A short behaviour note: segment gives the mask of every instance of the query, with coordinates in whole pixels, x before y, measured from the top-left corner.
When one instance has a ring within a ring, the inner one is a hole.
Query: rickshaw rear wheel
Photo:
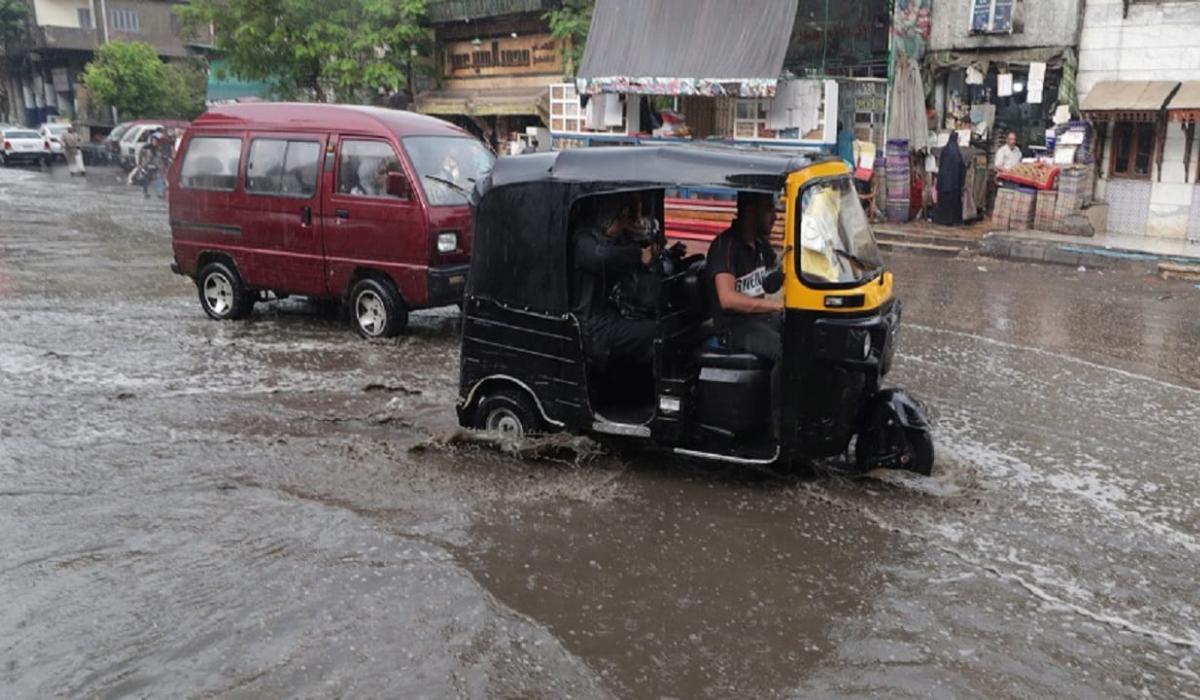
[[[855,457],[856,467],[859,472],[865,472],[876,466],[889,468],[902,469],[927,476],[931,474],[934,460],[934,449],[931,434],[923,429],[892,427],[885,430],[870,430],[859,434],[855,447]]]
[[[522,392],[510,389],[503,389],[489,394],[481,400],[475,412],[474,423],[476,428],[497,432],[512,439],[520,439],[531,433],[540,432],[542,425],[536,408],[531,400]]]

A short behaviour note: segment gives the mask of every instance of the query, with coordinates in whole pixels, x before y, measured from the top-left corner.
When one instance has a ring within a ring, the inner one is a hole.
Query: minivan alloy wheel
[[[364,291],[357,297],[355,307],[357,320],[364,333],[370,336],[379,336],[387,321],[387,316],[382,299],[373,291]]]
[[[210,274],[204,281],[203,285],[204,295],[209,308],[219,315],[224,316],[228,314],[233,305],[233,290],[229,280],[219,274]]]
[[[406,328],[408,319],[408,310],[390,280],[368,277],[359,280],[351,290],[349,305],[355,328],[362,337],[370,339],[392,337],[402,332]]]
[[[216,320],[228,320],[245,318],[251,313],[255,298],[252,292],[247,291],[240,277],[232,266],[223,262],[213,262],[204,266],[197,277],[197,285],[200,301],[207,315]]]

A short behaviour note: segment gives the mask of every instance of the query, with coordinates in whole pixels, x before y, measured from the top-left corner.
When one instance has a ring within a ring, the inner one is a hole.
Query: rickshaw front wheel
[[[870,430],[859,433],[855,447],[855,461],[858,472],[864,472],[876,467],[903,469],[927,476],[931,474],[934,460],[934,449],[931,434],[926,430],[914,428],[892,427],[882,430]]]
[[[477,428],[500,433],[506,437],[514,439],[520,439],[531,433],[539,432],[541,424],[538,414],[531,400],[520,391],[505,389],[488,394],[480,402],[476,410],[474,423]]]

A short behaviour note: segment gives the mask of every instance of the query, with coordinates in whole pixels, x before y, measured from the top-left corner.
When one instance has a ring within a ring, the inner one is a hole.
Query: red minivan
[[[172,167],[169,208],[175,261],[171,269],[195,280],[205,313],[217,320],[244,318],[266,293],[336,299],[347,305],[358,333],[368,338],[395,336],[406,328],[409,310],[461,303],[470,258],[472,218],[467,196],[475,180],[490,170],[495,158],[479,139],[446,122],[414,113],[362,106],[280,103],[251,103],[216,106],[191,123]]]

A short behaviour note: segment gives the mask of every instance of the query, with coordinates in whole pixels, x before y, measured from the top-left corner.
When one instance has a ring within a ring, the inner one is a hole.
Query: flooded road
[[[1200,402],[1200,289],[1139,274],[890,255],[906,307],[898,363],[890,379],[936,408],[938,461],[931,479],[883,471],[855,481],[834,474],[781,481],[645,457],[608,456],[586,441],[514,454],[457,432],[457,309],[414,313],[409,336],[371,344],[299,300],[260,305],[247,322],[216,323],[204,316],[190,281],[171,274],[166,205],[118,182],[117,170],[94,168],[80,181],[59,168],[0,169],[0,533],[0,692],[5,697],[410,697],[517,698],[1200,697],[1199,486]]]

